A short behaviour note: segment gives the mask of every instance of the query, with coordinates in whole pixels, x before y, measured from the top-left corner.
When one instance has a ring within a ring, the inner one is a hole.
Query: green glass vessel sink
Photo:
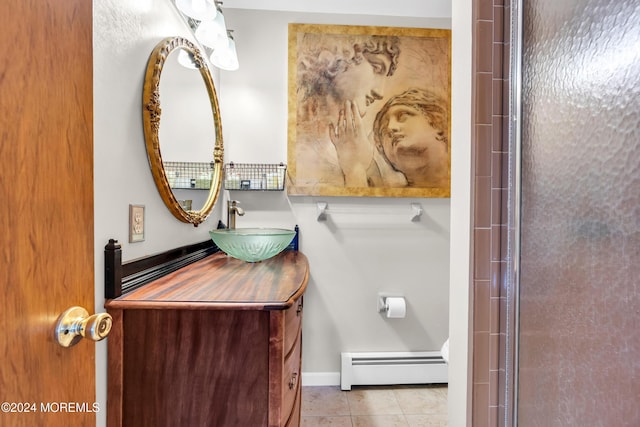
[[[211,238],[216,245],[229,256],[249,262],[256,262],[268,259],[282,252],[291,242],[296,234],[294,230],[274,228],[238,228],[234,229],[217,229],[209,231]]]

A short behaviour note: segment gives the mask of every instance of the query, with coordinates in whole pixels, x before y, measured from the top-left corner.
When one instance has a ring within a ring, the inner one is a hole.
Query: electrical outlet
[[[129,242],[132,243],[144,241],[145,237],[145,233],[144,212],[145,208],[144,205],[129,205]]]

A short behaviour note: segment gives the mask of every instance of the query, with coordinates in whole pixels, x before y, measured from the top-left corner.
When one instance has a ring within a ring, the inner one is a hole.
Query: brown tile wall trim
[[[473,276],[473,318],[472,427],[496,427],[505,425],[504,391],[506,382],[505,358],[506,302],[506,244],[508,235],[507,220],[508,122],[509,57],[509,0],[474,0],[474,32],[473,43],[474,67],[473,74],[474,82],[473,147],[474,172],[472,187],[474,191],[472,224],[474,241]]]

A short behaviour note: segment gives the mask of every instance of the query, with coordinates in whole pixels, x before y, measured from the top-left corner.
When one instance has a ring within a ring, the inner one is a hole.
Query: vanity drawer
[[[293,349],[284,362],[283,378],[282,379],[283,399],[282,414],[284,414],[284,421],[290,418],[299,390],[301,382],[301,339],[297,339]]]
[[[286,427],[300,427],[301,415],[301,387],[299,387],[298,390],[292,411],[286,424]]]
[[[294,304],[294,305],[285,311],[285,323],[284,352],[285,356],[289,354],[299,335],[301,326],[303,301],[300,297]]]

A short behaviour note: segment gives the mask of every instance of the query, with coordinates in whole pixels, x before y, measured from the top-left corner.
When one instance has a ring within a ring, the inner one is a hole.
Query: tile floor
[[[332,387],[304,386],[302,392],[302,414],[301,427],[436,427],[447,427],[447,385],[433,385],[431,386],[376,386],[372,387],[354,386],[351,391],[341,391],[339,386]]]

